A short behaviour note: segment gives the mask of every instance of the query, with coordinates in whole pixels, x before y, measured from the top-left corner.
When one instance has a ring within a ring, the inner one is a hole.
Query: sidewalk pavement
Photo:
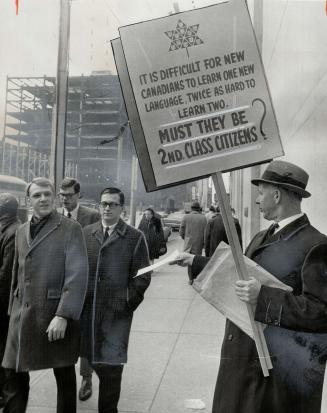
[[[134,316],[129,347],[129,360],[124,370],[121,396],[119,406],[119,413],[191,413],[197,411],[186,407],[184,402],[188,399],[200,399],[206,407],[198,412],[211,413],[213,393],[218,370],[220,350],[224,331],[224,318],[198,295],[188,283],[187,269],[176,266],[164,266],[154,273],[151,284],[142,303]],[[56,409],[56,385],[52,370],[32,372],[30,397],[27,413],[54,413]],[[94,373],[93,378],[93,396],[85,402],[78,402],[78,412],[97,412],[98,380]],[[181,247],[181,240],[174,232],[168,244],[168,252]],[[80,379],[77,367],[78,389],[80,384]]]

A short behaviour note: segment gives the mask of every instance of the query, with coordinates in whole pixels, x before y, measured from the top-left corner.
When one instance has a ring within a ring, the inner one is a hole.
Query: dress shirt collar
[[[63,208],[64,216],[68,216],[69,211],[70,212],[71,216],[74,220],[77,220],[77,216],[79,207],[79,204],[77,204],[76,208],[74,210],[70,211],[67,210],[66,208]]]
[[[288,217],[278,222],[277,222],[279,226],[278,229],[275,230],[275,234],[276,233],[283,229],[283,228],[304,215],[304,213],[301,213]]]
[[[102,220],[103,233],[105,233],[107,227],[108,229],[109,227],[108,235],[110,236],[114,230],[117,224],[117,222],[114,224],[110,226],[106,225]]]

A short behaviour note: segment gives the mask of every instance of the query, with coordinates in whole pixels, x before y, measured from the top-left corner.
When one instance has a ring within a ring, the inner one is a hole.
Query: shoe
[[[85,401],[91,397],[92,395],[92,379],[88,377],[83,377],[80,390],[79,391],[79,400],[81,401]]]

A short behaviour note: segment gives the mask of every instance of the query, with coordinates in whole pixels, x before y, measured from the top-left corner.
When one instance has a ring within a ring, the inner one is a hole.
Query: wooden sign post
[[[248,276],[241,247],[239,241],[230,206],[224,184],[221,172],[218,172],[212,175],[212,179],[214,184],[218,200],[218,202],[224,225],[235,263],[239,279],[242,280],[247,280]],[[272,366],[269,353],[263,333],[261,324],[254,321],[254,317],[253,310],[250,304],[246,304],[250,320],[256,346],[263,373],[265,377],[269,376],[269,369],[272,369]]]

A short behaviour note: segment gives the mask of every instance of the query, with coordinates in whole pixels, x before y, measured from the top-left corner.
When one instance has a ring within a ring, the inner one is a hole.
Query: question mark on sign
[[[266,135],[263,130],[263,124],[266,114],[266,106],[265,102],[261,99],[259,98],[255,98],[252,102],[252,107],[256,101],[261,102],[261,103],[263,107],[263,114],[260,123],[260,129],[261,135],[265,138],[263,139],[267,139]]]

